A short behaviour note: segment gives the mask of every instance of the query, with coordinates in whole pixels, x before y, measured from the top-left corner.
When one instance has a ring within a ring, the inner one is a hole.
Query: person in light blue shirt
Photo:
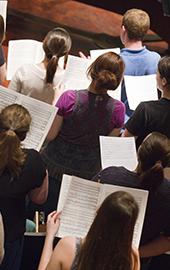
[[[149,16],[145,11],[138,9],[131,9],[126,11],[123,17],[122,21],[122,25],[120,35],[121,40],[124,46],[121,50],[120,54],[124,61],[125,65],[125,75],[138,76],[148,75],[151,74],[155,74],[157,69],[157,65],[161,56],[156,52],[148,50],[142,43],[145,36],[150,27],[150,20]],[[126,107],[126,113],[128,117],[127,118],[131,116],[133,112],[129,107],[125,88],[124,83],[122,85],[121,100],[125,103]]]

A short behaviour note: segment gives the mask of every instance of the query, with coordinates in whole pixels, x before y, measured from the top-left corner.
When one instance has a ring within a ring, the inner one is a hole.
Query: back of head
[[[99,56],[91,65],[88,70],[88,74],[91,78],[93,83],[94,81],[95,83],[96,91],[100,92],[102,90],[115,90],[119,85],[122,79],[125,66],[121,56],[113,52],[108,52]]]
[[[58,62],[59,58],[64,56],[65,57],[64,62],[64,66],[66,65],[68,54],[71,48],[71,38],[69,34],[65,29],[61,28],[57,27],[59,28],[55,28],[48,32],[43,42],[43,47],[45,54],[46,58],[48,61],[46,77],[46,83],[52,83],[53,81],[54,75],[56,71],[58,64]]]
[[[7,169],[11,174],[11,175],[16,176],[19,174],[21,167],[23,164],[25,160],[25,154],[21,147],[21,141],[24,140],[29,129],[31,121],[31,117],[28,111],[22,106],[17,104],[13,104],[6,107],[1,111],[0,116],[0,173]]]
[[[5,32],[4,34],[5,31],[4,20],[1,14],[0,16],[0,45],[3,41],[4,37]]]
[[[94,221],[88,233],[84,243],[81,250],[79,263],[78,264],[78,270],[106,269],[110,270],[117,269],[122,269],[131,270],[131,262],[132,240],[134,228],[138,213],[138,206],[136,202],[132,196],[128,193],[121,191],[110,194],[104,201],[98,211]]]
[[[160,76],[162,79],[165,78],[169,89],[170,87],[170,56],[166,56],[162,57],[159,61],[158,66],[158,71],[160,75]]]
[[[149,29],[150,27],[150,20],[149,16],[145,11],[138,9],[129,9],[131,10],[127,10],[123,17],[122,24],[125,28],[127,32],[128,36],[129,39],[134,40],[142,40]]]
[[[154,133],[149,134],[142,143],[138,150],[138,163],[137,172],[142,180],[142,184],[144,188],[155,191],[164,178],[164,174],[163,169],[168,166],[169,163],[170,165],[170,141],[166,136],[162,134],[157,132],[152,132]]]

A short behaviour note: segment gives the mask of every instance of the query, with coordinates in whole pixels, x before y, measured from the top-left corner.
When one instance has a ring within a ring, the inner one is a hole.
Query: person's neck
[[[92,82],[89,87],[88,90],[90,92],[96,94],[106,94],[108,90],[106,89],[96,89],[96,85],[95,82]]]
[[[135,50],[139,50],[143,48],[143,46],[142,41],[134,41],[128,40],[124,43],[124,47],[128,49]]]
[[[170,90],[166,90],[166,89],[162,91],[162,93],[161,98],[165,98],[169,100],[170,100]]]
[[[42,68],[42,69],[46,69],[48,64],[48,60],[45,58],[44,57],[43,61],[38,64],[38,66]]]

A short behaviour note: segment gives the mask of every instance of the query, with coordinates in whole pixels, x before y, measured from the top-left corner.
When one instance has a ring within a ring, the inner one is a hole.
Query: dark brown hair
[[[97,214],[92,224],[84,242],[81,248],[80,253],[77,270],[102,270],[104,269],[111,270],[123,269],[130,270],[132,269],[132,240],[135,223],[138,215],[138,206],[136,202],[132,196],[128,193],[121,191],[110,194],[107,198],[106,198],[97,212]]]
[[[93,82],[94,80],[96,89],[94,89],[100,93],[100,90],[106,89],[107,90],[115,90],[119,85],[122,78],[125,66],[123,61],[121,57],[117,54],[113,52],[108,52],[99,56],[91,65],[88,70],[88,76],[90,76]]]
[[[138,9],[129,9],[124,15],[123,17],[122,24],[125,28],[127,32],[129,39],[136,40],[142,40],[149,29],[150,27],[150,20],[149,16],[145,11]]]
[[[4,34],[5,30],[4,20],[1,14],[0,17],[0,43],[1,45],[3,41],[5,36],[5,32]]]
[[[164,178],[164,174],[163,170],[170,162],[170,141],[166,136],[162,134],[157,132],[152,132],[154,133],[149,134],[142,143],[138,150],[138,163],[137,172],[142,181],[142,186],[147,189],[151,191],[151,190],[155,191]]]
[[[165,78],[167,82],[168,85],[170,85],[170,56],[166,56],[162,57],[159,61],[158,66],[158,71],[161,77],[161,78]]]
[[[53,30],[49,31],[45,38],[43,42],[43,47],[48,63],[46,71],[46,80],[45,78],[46,83],[52,84],[55,73],[57,69],[58,63],[60,57],[65,56],[64,61],[64,68],[65,68],[68,56],[71,46],[71,39],[69,34],[65,29],[61,28],[57,27],[59,28],[54,28]]]
[[[6,169],[10,172],[12,176],[18,176],[18,175],[26,157],[25,153],[21,147],[21,141],[24,140],[29,129],[31,121],[31,117],[28,111],[23,106],[16,104],[12,104],[3,109],[0,114],[0,171],[1,173]]]

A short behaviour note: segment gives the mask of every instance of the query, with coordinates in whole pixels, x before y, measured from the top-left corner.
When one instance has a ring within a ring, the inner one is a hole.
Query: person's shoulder
[[[71,247],[75,246],[76,240],[76,238],[72,236],[68,236],[64,237],[59,241],[61,246],[70,247]]]
[[[55,253],[56,252],[58,252],[58,250],[62,251],[64,255],[65,256],[71,253],[74,256],[76,248],[76,238],[71,236],[68,236],[61,238],[58,243],[56,247]]]

